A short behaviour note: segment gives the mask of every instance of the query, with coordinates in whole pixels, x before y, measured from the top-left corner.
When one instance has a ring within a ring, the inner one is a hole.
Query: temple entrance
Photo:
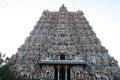
[[[62,65],[60,66],[56,66],[55,69],[55,80],[70,80],[70,67],[68,66]]]
[[[67,80],[70,80],[70,67],[68,67],[67,72]]]
[[[60,69],[60,80],[65,80],[65,69],[66,68],[62,67]]]
[[[55,66],[55,80],[59,79],[58,78],[58,70]]]

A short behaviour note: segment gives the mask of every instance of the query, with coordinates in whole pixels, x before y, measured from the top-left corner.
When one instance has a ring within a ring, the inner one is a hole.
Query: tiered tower
[[[19,48],[17,53],[16,54],[15,61],[16,63],[14,67],[17,73],[21,76],[26,77],[31,79],[52,80],[100,80],[98,79],[105,80],[113,80],[114,77],[119,77],[119,69],[120,71],[118,64],[116,60],[108,54],[108,50],[102,45],[100,41],[96,36],[95,32],[93,31],[91,26],[89,24],[82,11],[72,12],[67,11],[67,9],[63,4],[62,6],[57,13],[56,11],[52,12],[48,11],[49,10],[44,11],[40,19],[35,26],[33,31],[31,32],[29,37],[26,39],[24,44]]]

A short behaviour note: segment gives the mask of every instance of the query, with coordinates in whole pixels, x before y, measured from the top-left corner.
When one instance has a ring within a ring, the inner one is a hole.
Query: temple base
[[[56,65],[52,65],[48,64],[50,65],[42,65],[41,68],[41,72],[42,70],[41,76],[43,76],[43,80],[45,77],[46,79],[57,80],[66,80],[79,79],[83,79],[84,69],[85,69],[85,65],[60,65],[62,64]],[[52,76],[54,77],[51,77]]]

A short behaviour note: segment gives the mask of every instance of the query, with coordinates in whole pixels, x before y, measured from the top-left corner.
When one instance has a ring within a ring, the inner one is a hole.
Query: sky
[[[75,11],[82,10],[89,23],[90,24],[100,40],[103,46],[105,46],[107,50],[108,49],[110,56],[113,56],[119,63],[120,66],[120,50],[119,52],[120,46],[120,30],[120,0],[0,0],[0,52],[7,55],[7,56],[11,56],[11,55],[16,53],[18,48],[23,44],[26,38],[27,37],[28,37],[30,33],[33,29],[37,22],[41,16],[43,11],[48,9],[50,11],[58,11],[59,9],[64,3],[68,10],[69,11]]]

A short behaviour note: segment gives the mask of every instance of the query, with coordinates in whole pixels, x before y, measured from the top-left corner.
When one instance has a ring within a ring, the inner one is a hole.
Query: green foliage
[[[20,78],[16,78],[15,73],[12,71],[10,69],[11,66],[15,64],[8,62],[10,63],[8,63],[0,68],[0,80],[26,80],[28,79]]]
[[[28,79],[20,78],[16,78],[17,73],[16,75],[15,72],[14,72],[10,70],[11,66],[15,65],[14,64],[13,62],[12,64],[11,58],[6,57],[5,61],[3,58],[6,56],[1,54],[3,53],[0,53],[0,76],[0,80],[26,80]],[[6,65],[2,66],[4,65],[1,66],[1,63],[2,65],[4,63]]]
[[[15,75],[14,74],[10,69],[11,64],[7,64],[3,66],[0,68],[0,80],[14,80],[15,79]]]
[[[4,57],[0,51],[0,67],[3,62],[4,62],[3,57]]]
[[[120,78],[116,78],[113,80],[120,80]]]

